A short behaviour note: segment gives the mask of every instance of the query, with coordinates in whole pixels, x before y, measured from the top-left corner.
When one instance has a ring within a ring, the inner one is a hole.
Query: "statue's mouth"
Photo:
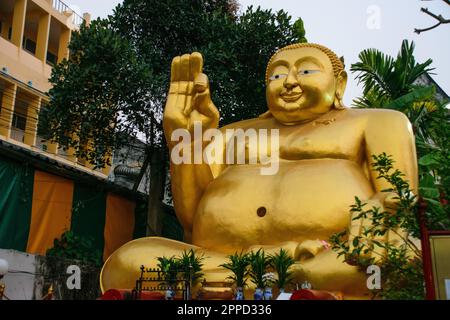
[[[281,98],[286,102],[294,102],[298,100],[302,95],[301,93],[284,93],[286,94],[281,94]]]

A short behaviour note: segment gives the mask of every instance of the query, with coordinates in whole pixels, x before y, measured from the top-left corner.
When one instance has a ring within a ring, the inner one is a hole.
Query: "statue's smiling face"
[[[274,58],[268,69],[268,80],[266,93],[267,97],[268,108],[276,119],[285,124],[292,124],[310,121],[327,112],[331,109],[334,103],[336,88],[336,81],[332,65],[330,60],[326,54],[317,48],[307,47],[303,48],[291,49],[279,52]]]

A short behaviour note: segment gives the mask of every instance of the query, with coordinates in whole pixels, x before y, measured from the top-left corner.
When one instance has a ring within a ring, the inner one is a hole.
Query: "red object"
[[[100,299],[101,300],[126,300],[131,299],[127,297],[131,297],[131,291],[129,290],[123,290],[111,289],[104,292],[104,293]]]
[[[132,298],[132,291],[128,289],[111,289],[104,292],[104,293],[100,299],[101,300],[131,300]],[[165,295],[159,292],[143,291],[142,291],[140,295],[136,298],[139,300],[165,300]]]
[[[433,277],[431,255],[431,251],[429,239],[430,232],[428,230],[426,226],[426,222],[425,213],[427,205],[425,201],[421,198],[419,198],[419,217],[421,237],[422,255],[423,266],[425,282],[426,296],[426,300],[435,300],[435,291]]]
[[[306,289],[302,289],[300,290],[294,291],[291,297],[290,296],[290,300],[338,300],[338,298],[333,294],[329,292],[325,291],[311,290]]]

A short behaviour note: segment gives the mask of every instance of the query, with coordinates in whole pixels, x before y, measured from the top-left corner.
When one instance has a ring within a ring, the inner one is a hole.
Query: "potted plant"
[[[163,277],[165,282],[167,286],[166,291],[166,300],[173,300],[175,296],[175,289],[177,281],[177,276],[180,269],[180,263],[178,259],[173,256],[169,258],[163,256],[157,258],[158,262],[157,266],[162,272]]]
[[[197,255],[193,249],[187,250],[189,251],[184,250],[182,254],[178,259],[179,266],[179,270],[182,274],[184,279],[189,281],[190,291],[192,286],[196,284],[203,275],[202,270],[203,264],[203,260],[205,259],[204,255]]]
[[[261,300],[264,298],[263,291],[266,286],[266,283],[264,277],[267,271],[270,266],[270,257],[265,254],[264,250],[260,249],[255,252],[252,251],[249,256],[251,269],[250,274],[251,281],[255,284],[257,288],[256,288],[254,296],[254,300]]]
[[[236,286],[236,290],[235,299],[238,300],[243,300],[245,299],[244,295],[243,290],[246,284],[246,279],[249,274],[248,265],[249,267],[249,255],[243,252],[239,253],[236,253],[227,257],[229,262],[220,265],[220,267],[230,270],[233,274],[226,278],[233,280]]]
[[[276,272],[279,278],[276,280],[276,284],[280,292],[280,293],[284,292],[285,288],[291,281],[292,273],[288,270],[296,261],[289,255],[287,251],[281,248],[279,252],[274,254],[270,256],[270,262],[272,267]]]

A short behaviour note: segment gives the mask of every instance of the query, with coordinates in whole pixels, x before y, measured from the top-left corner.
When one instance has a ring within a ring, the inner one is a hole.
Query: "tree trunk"
[[[165,164],[164,149],[152,149],[150,156],[150,186],[148,204],[147,231],[147,236],[162,236],[162,231],[164,215],[164,210],[162,205],[162,201],[164,197],[165,181],[166,177]]]

